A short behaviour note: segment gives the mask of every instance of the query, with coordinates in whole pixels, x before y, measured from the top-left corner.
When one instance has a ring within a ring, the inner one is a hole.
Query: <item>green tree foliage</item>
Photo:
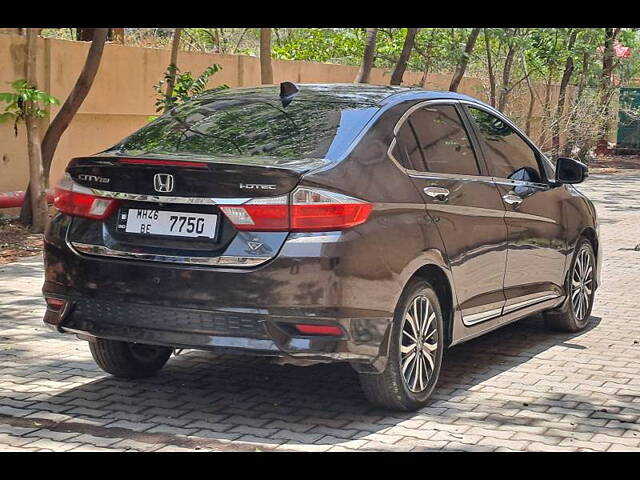
[[[14,130],[16,137],[18,134],[17,125],[20,120],[24,120],[28,116],[39,118],[44,117],[48,115],[48,106],[60,103],[57,99],[45,92],[38,90],[32,86],[24,79],[20,79],[10,83],[14,92],[4,92],[0,93],[0,102],[6,102],[4,113],[0,113],[0,123],[13,119],[14,121]]]
[[[221,66],[215,63],[203,71],[199,76],[194,78],[192,73],[188,71],[183,73],[174,65],[170,65],[167,69],[164,75],[164,79],[154,86],[154,88],[158,96],[155,104],[156,108],[156,112],[160,112],[179,104],[196,96],[203,92],[206,88],[209,78],[216,73],[221,70]],[[168,80],[172,74],[175,74],[175,83],[172,95],[168,97],[164,92],[163,86]],[[208,91],[216,91],[229,88],[225,83]]]
[[[364,29],[322,29],[304,28],[302,29],[292,29],[293,31],[285,36],[281,35],[275,36],[275,41],[273,47],[273,56],[278,59],[336,63],[352,65],[358,65],[363,54],[365,33]]]
[[[610,126],[599,127],[596,122],[579,124],[580,119],[615,115],[615,108],[608,108],[609,102],[615,101],[615,88],[633,82],[640,83],[640,28],[608,29],[616,32],[614,45],[619,44],[632,49],[629,58],[614,57],[610,77],[603,67],[605,28],[482,28],[470,56],[464,76],[480,79],[482,86],[479,94],[510,115],[518,114],[515,119],[533,133],[542,123],[544,131],[532,137],[543,144],[558,136],[558,125],[561,132],[584,132],[566,141],[569,147],[587,151],[590,145],[577,140],[577,136],[594,135],[594,128],[607,130]],[[272,57],[278,59],[321,62],[360,66],[363,59],[366,28],[274,28],[272,38]],[[417,85],[429,88],[428,75],[433,73],[453,75],[462,57],[472,28],[420,28],[407,63],[407,70],[422,73],[422,79]],[[183,34],[183,48],[194,51],[258,56],[260,28],[186,28]],[[400,57],[407,29],[399,28],[377,28],[374,67],[391,72]],[[127,29],[127,39],[136,39],[145,46],[153,46],[152,39],[157,39],[157,46],[166,47],[171,29]],[[559,102],[558,85],[566,85],[566,97]],[[182,94],[178,90],[172,98],[158,101],[179,102]],[[185,86],[195,81],[189,74],[183,78]],[[46,35],[51,36],[55,29],[46,29]],[[600,90],[599,103],[593,90]]]

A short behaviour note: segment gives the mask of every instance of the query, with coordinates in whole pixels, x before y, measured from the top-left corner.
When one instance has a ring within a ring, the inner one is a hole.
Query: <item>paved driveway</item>
[[[348,366],[327,365],[304,368],[272,365],[262,359],[220,356],[192,351],[173,358],[158,377],[139,381],[118,380],[105,374],[94,365],[85,342],[51,332],[41,325],[44,304],[39,294],[42,282],[42,267],[39,255],[0,268],[0,441],[0,450],[256,450],[278,449],[327,450],[640,450],[640,259],[640,252],[633,250],[640,241],[640,170],[621,175],[592,177],[580,188],[597,201],[604,247],[603,287],[599,290],[588,330],[576,335],[547,332],[540,317],[532,317],[451,349],[445,355],[441,380],[429,406],[416,413],[396,414],[370,408],[361,394],[356,375]]]

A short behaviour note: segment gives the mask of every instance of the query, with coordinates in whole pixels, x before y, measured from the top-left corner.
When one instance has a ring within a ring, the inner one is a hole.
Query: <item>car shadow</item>
[[[46,400],[49,405],[74,406],[64,414],[119,419],[142,424],[168,426],[170,432],[196,438],[202,435],[208,439],[236,439],[241,436],[267,444],[279,444],[286,440],[291,444],[337,445],[362,438],[374,433],[384,433],[390,428],[416,419],[431,420],[449,424],[457,420],[460,410],[449,404],[467,390],[473,390],[489,380],[555,347],[585,348],[571,341],[598,327],[600,317],[591,317],[588,327],[580,333],[572,334],[552,332],[546,329],[540,316],[532,316],[452,348],[445,353],[441,377],[429,405],[417,412],[391,412],[372,407],[363,397],[356,372],[347,364],[330,364],[301,367],[275,365],[262,357],[217,355],[209,352],[189,351],[171,359],[165,368],[155,377],[135,381],[106,376],[51,396]],[[515,423],[536,424],[536,407],[531,405],[532,418],[520,415]],[[561,396],[547,395],[549,401],[562,403]],[[516,408],[527,411],[527,404],[520,403]],[[567,399],[566,407],[570,409],[576,402]],[[489,417],[489,413],[477,418],[481,421]],[[543,402],[545,395],[539,394],[539,400]]]

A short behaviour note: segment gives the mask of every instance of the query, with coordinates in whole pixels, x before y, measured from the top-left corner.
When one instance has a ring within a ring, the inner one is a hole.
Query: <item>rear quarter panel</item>
[[[409,101],[395,105],[382,114],[368,130],[354,149],[340,162],[331,168],[304,174],[301,184],[326,188],[374,203],[374,209],[368,221],[352,230],[360,237],[342,252],[339,263],[335,267],[335,274],[344,281],[341,287],[342,295],[348,297],[353,306],[368,305],[372,308],[392,312],[407,282],[415,272],[425,265],[436,264],[450,277],[448,261],[443,254],[444,249],[440,235],[427,213],[425,203],[408,176],[389,159],[387,152],[393,136],[393,127],[402,114],[417,101]]]

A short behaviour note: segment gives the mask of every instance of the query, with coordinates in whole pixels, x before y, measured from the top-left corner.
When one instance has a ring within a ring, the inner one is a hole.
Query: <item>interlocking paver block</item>
[[[0,451],[148,451],[215,450],[234,449],[334,451],[381,450],[545,451],[549,450],[640,451],[640,317],[636,316],[640,302],[631,287],[640,284],[640,253],[633,249],[640,241],[637,201],[640,196],[640,170],[617,175],[594,175],[577,187],[595,201],[601,223],[600,238],[604,250],[602,280],[588,329],[575,335],[546,331],[541,316],[533,316],[456,347],[445,353],[441,378],[429,405],[417,412],[395,413],[372,408],[362,397],[356,373],[347,365],[324,365],[301,368],[272,365],[267,359],[188,351],[172,359],[158,377],[133,381],[117,379],[102,372],[94,363],[85,343],[70,335],[59,335],[40,324],[45,307],[40,292],[43,280],[42,256],[27,257],[15,263],[0,266],[0,393]]]

